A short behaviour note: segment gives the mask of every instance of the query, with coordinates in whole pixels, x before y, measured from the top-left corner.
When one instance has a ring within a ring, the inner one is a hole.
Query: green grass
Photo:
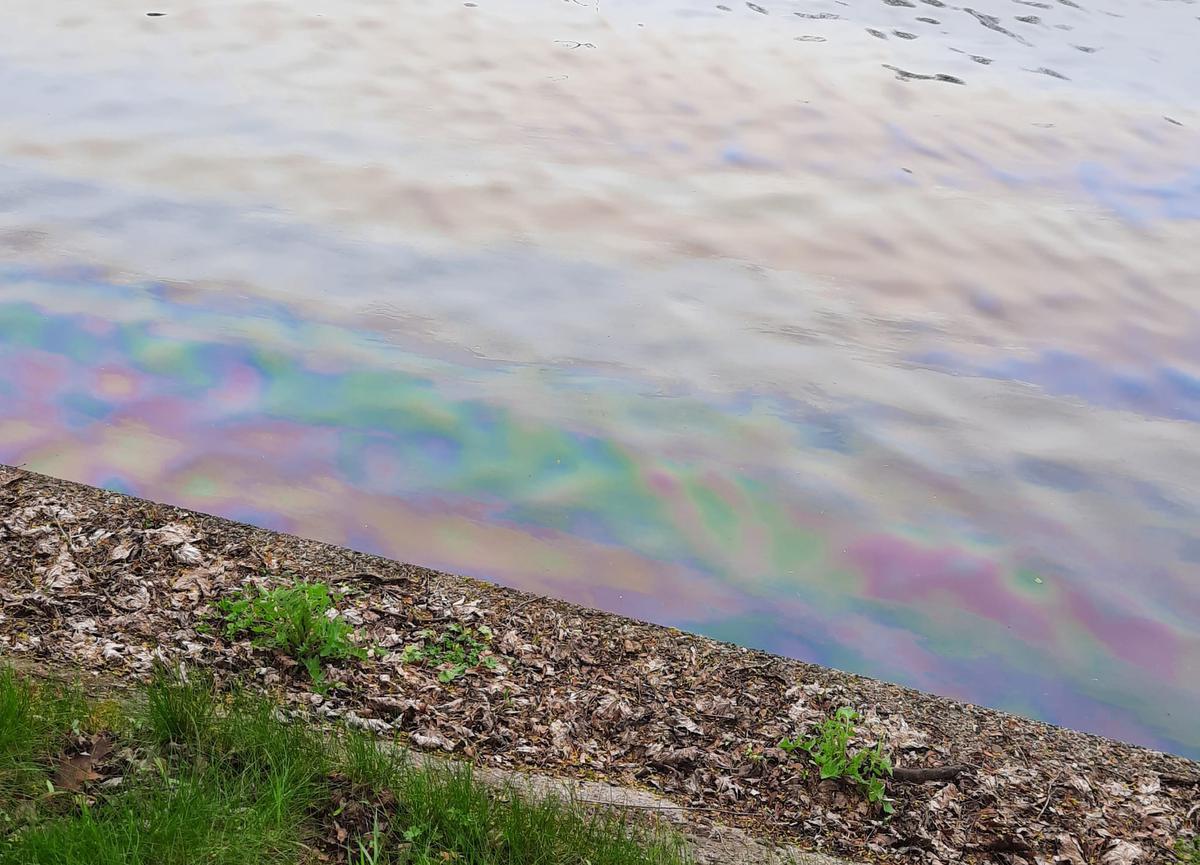
[[[220,599],[216,605],[229,637],[248,636],[254,647],[277,650],[293,658],[304,666],[315,686],[319,689],[324,687],[323,663],[327,660],[363,659],[367,656],[366,650],[354,642],[354,628],[336,615],[335,597],[327,585],[302,583],[268,590],[249,587],[238,596]]]
[[[863,789],[871,803],[879,803],[885,814],[892,814],[895,808],[886,797],[886,778],[892,775],[891,759],[884,754],[882,741],[873,748],[864,748],[850,753],[850,741],[854,737],[860,716],[851,707],[842,707],[834,715],[823,722],[815,736],[804,739],[782,739],[778,746],[789,754],[799,750],[805,751],[817,768],[821,779],[844,779],[852,781]]]
[[[514,790],[483,786],[466,765],[423,765],[355,730],[326,731],[281,719],[277,706],[247,691],[220,692],[205,675],[159,673],[140,698],[115,712],[73,696],[71,689],[30,680],[0,667],[0,865],[311,865],[325,861],[353,865],[679,865],[687,861],[678,838],[610,814],[591,812],[561,800],[530,801]],[[58,762],[100,736],[113,741],[113,749],[93,765],[86,783],[56,787]]]
[[[89,710],[83,700],[69,689],[52,682],[35,683],[18,675],[10,668],[0,666],[0,802],[38,789],[47,770],[51,767],[62,738],[86,720]],[[7,809],[0,809],[0,827],[8,815]]]
[[[214,684],[211,677],[202,671],[181,671],[175,673],[159,667],[146,691],[146,706],[145,715],[146,727],[158,745],[198,745],[206,734],[212,729],[217,707]]]
[[[1189,840],[1181,839],[1176,843],[1175,850],[1176,855],[1179,865],[1200,865],[1200,835]]]

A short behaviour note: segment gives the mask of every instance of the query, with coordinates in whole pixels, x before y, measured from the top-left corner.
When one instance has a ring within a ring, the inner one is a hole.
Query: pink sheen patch
[[[149,394],[128,406],[113,418],[126,418],[161,431],[173,438],[183,442],[200,434],[207,421],[201,416],[202,408],[196,401],[167,395]],[[191,434],[184,434],[184,430],[192,430]]]
[[[221,434],[224,450],[239,454],[250,454],[258,458],[272,455],[284,458],[285,463],[301,459],[316,465],[330,465],[336,463],[340,430],[317,427],[312,427],[285,421],[268,421],[224,427]],[[210,427],[219,425],[211,418],[206,421]]]
[[[108,336],[114,332],[116,327],[113,322],[97,317],[90,316],[83,320],[80,329],[85,332],[93,335],[103,337]]]
[[[38,350],[31,350],[17,356],[6,371],[6,379],[17,385],[32,399],[43,400],[51,397],[53,392],[70,384],[71,375],[77,368],[67,357]]]
[[[649,488],[654,492],[661,495],[670,495],[675,492],[677,485],[674,479],[668,474],[664,472],[655,470],[646,473],[646,481]]]
[[[838,616],[833,624],[829,626],[829,635],[835,642],[853,646],[867,658],[886,658],[891,669],[902,670],[911,686],[932,691],[947,688],[947,672],[943,661],[922,645],[918,636],[907,630],[886,626],[861,615]]]
[[[209,392],[209,398],[224,408],[238,410],[252,408],[258,404],[262,387],[262,377],[257,371],[246,365],[238,365],[225,376],[220,385]]]
[[[877,536],[862,541],[848,549],[847,556],[866,576],[863,588],[864,596],[903,603],[908,607],[925,601],[940,603],[939,598],[951,598],[958,607],[1001,624],[1023,639],[1044,645],[1054,642],[1054,629],[1045,612],[1015,596],[1007,590],[996,564],[955,549],[927,549],[897,537]]]
[[[1149,672],[1159,679],[1175,680],[1178,674],[1178,662],[1183,650],[1181,643],[1166,627],[1141,617],[1101,608],[1094,599],[1077,590],[1067,592],[1064,604],[1067,614],[1112,651],[1114,655]]]

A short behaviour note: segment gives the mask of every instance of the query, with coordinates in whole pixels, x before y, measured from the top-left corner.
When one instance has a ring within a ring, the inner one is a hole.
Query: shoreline
[[[75,666],[80,672],[144,678],[156,657],[209,667],[221,678],[245,677],[297,707],[405,739],[415,748],[444,753],[497,769],[517,769],[640,788],[675,802],[702,823],[705,813],[764,838],[849,858],[903,861],[1171,862],[1174,841],[1197,832],[1200,764],[1190,760],[566,603],[23,471],[0,466],[0,656]],[[339,612],[381,648],[376,658],[332,665],[330,693],[318,696],[299,671],[263,650],[198,629],[215,599],[251,583],[271,587],[293,580],[327,583],[345,592]],[[820,781],[776,746],[781,738],[803,734],[844,705],[862,713],[861,744],[883,741],[900,769],[961,768],[949,780],[888,782],[896,813],[889,821],[849,786]],[[400,659],[419,631],[451,624],[492,629],[498,667],[468,671],[453,682],[439,682],[436,671]]]

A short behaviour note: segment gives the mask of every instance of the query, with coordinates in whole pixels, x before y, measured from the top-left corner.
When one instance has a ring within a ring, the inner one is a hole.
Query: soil
[[[718,823],[776,842],[861,860],[1121,865],[1174,861],[1173,843],[1200,831],[1200,763],[550,599],[18,470],[0,466],[0,655],[108,677],[147,677],[157,661],[205,666],[221,679],[250,681],[301,711],[367,728],[420,749],[471,760],[491,770],[519,769],[640,789],[675,805],[699,831]],[[327,663],[328,691],[319,695],[296,660],[224,635],[214,602],[254,586],[269,587],[297,582],[327,583],[342,593],[337,611],[370,650],[368,659]],[[890,818],[853,783],[820,779],[802,750],[788,754],[777,746],[782,738],[809,734],[844,705],[861,712],[854,748],[883,744],[898,770],[887,786],[894,813]],[[404,648],[454,626],[493,633],[484,662],[447,682],[444,668],[404,659]]]

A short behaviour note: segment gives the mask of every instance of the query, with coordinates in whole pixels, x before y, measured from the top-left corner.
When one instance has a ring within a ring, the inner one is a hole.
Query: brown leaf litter
[[[55,774],[53,783],[56,788],[72,792],[78,792],[87,784],[100,780],[104,777],[97,770],[112,750],[112,738],[106,732],[95,735],[81,745],[78,752],[72,756],[64,756],[60,761]]]
[[[157,658],[205,666],[222,678],[247,677],[298,708],[478,763],[490,770],[520,769],[639,788],[670,802],[695,825],[729,824],[765,838],[861,860],[1129,865],[1173,861],[1173,841],[1200,828],[1200,765],[1188,760],[601,612],[21,471],[0,469],[0,654],[112,676],[146,677]],[[345,594],[338,611],[373,648],[370,659],[328,667],[329,693],[316,695],[300,669],[204,626],[215,600],[250,585],[271,586],[300,580],[331,583]],[[805,733],[844,704],[863,712],[861,746],[882,739],[902,771],[888,786],[897,813],[890,821],[855,788],[818,779],[776,746],[782,737]],[[490,626],[499,663],[442,684],[436,669],[400,660],[403,649],[425,629]],[[74,768],[86,781],[89,763]]]

